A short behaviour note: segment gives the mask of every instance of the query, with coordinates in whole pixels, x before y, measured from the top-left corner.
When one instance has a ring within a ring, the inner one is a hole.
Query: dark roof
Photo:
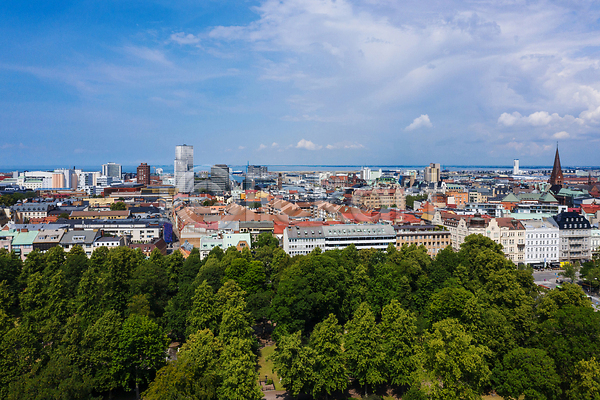
[[[563,212],[553,217],[560,229],[591,229],[591,226],[589,222],[586,218],[579,214],[574,212]]]
[[[136,207],[129,207],[129,209],[130,213],[134,214],[135,213],[159,213],[162,211],[158,208],[153,206],[144,207],[140,206]]]

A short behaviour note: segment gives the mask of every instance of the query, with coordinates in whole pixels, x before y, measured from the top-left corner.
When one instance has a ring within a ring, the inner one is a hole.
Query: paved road
[[[561,270],[545,270],[543,271],[534,271],[533,274],[535,284],[547,286],[551,289],[553,289],[562,282],[569,282],[569,279],[566,279],[560,276]],[[588,295],[591,299],[594,306],[598,309],[600,309],[600,298],[597,294],[591,295],[588,292]]]

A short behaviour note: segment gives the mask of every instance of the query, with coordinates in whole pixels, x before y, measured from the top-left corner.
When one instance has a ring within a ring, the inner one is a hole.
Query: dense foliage
[[[186,260],[178,253],[164,257],[155,250],[149,258],[129,248],[97,249],[89,260],[78,246],[67,253],[57,247],[45,253],[32,252],[24,263],[15,255],[0,249],[0,398],[19,399],[57,398],[64,399],[98,398],[116,391],[136,391],[148,399],[261,399],[256,368],[258,338],[272,337],[278,346],[271,359],[284,387],[293,395],[305,394],[317,398],[342,395],[352,386],[367,395],[389,387],[407,399],[469,399],[494,390],[507,399],[596,399],[600,394],[600,318],[579,286],[566,283],[561,289],[540,293],[529,270],[519,269],[504,257],[500,246],[481,236],[469,236],[458,253],[446,248],[431,260],[424,247],[408,246],[381,251],[350,248],[289,258],[270,235],[261,235],[251,250],[215,249],[203,261],[196,250]],[[174,340],[183,344],[174,361],[165,361],[167,345]]]

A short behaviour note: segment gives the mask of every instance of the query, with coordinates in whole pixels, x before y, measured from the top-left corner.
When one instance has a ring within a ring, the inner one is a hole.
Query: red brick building
[[[145,163],[141,163],[137,168],[137,183],[143,184],[144,186],[148,186],[150,183],[150,166]]]

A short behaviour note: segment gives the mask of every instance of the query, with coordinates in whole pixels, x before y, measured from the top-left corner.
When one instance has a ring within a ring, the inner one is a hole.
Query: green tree
[[[380,330],[375,321],[375,317],[367,303],[362,303],[358,308],[353,317],[345,326],[344,343],[345,354],[350,374],[358,380],[359,384],[365,388],[365,395],[368,394],[368,386],[374,387],[379,384],[385,382],[384,367],[386,363],[385,356],[383,349],[383,339]]]
[[[206,280],[211,287],[212,287],[213,291],[218,291],[224,282],[226,281],[225,276],[225,268],[221,265],[221,261],[215,256],[209,256],[205,261],[205,262],[200,268],[195,278],[195,282],[199,283]]]
[[[574,379],[572,383],[571,388],[567,393],[569,399],[574,400],[596,400],[600,399],[600,364],[594,356],[589,360],[580,360],[576,366]]]
[[[8,400],[35,400],[58,399],[66,400],[93,399],[92,392],[93,387],[91,377],[86,373],[70,362],[69,358],[60,352],[56,351],[52,355],[48,363],[37,363],[32,372],[21,377],[10,385],[7,397]]]
[[[221,322],[219,328],[219,337],[222,342],[227,345],[233,338],[237,338],[247,340],[252,342],[253,338],[252,333],[252,319],[251,314],[247,311],[245,301],[237,303],[228,302],[222,310]]]
[[[221,384],[217,392],[219,400],[259,400],[264,397],[258,386],[258,375],[256,371],[256,357],[252,351],[252,345],[249,340],[236,337],[232,337],[224,348],[220,360]]]
[[[157,324],[145,316],[132,314],[124,322],[118,337],[119,343],[112,360],[113,374],[119,377],[119,384],[124,388],[130,391],[132,383],[135,385],[136,397],[139,400],[139,385],[150,381],[154,373],[164,365],[165,353],[168,342],[166,337],[161,331]]]
[[[263,265],[260,261],[249,261],[244,258],[239,258],[232,261],[225,269],[225,276],[222,278],[226,281],[229,280],[233,280],[238,283],[242,290],[249,294],[255,294],[264,288],[266,278]]]
[[[147,298],[152,314],[158,317],[162,317],[164,310],[168,301],[168,290],[169,282],[167,272],[159,262],[154,262],[150,260],[142,260],[133,272],[130,281],[130,294],[136,296],[143,296]]]
[[[315,358],[314,350],[310,347],[302,344],[301,332],[297,331],[296,333],[282,336],[277,342],[276,350],[271,357],[273,361],[274,369],[281,380],[281,382],[285,389],[295,397],[302,393],[311,393],[315,376],[314,368]]]
[[[417,329],[417,321],[415,316],[407,310],[403,309],[400,303],[396,300],[392,300],[388,305],[384,307],[381,318],[380,329],[383,340],[383,349],[385,356],[385,366],[384,370],[388,381],[395,385],[408,385],[411,381],[411,374],[415,371],[414,357]]]
[[[0,281],[0,336],[10,329],[13,323],[13,319],[11,315],[11,309],[15,299],[6,280],[2,280],[4,281]]]
[[[69,300],[66,289],[64,275],[60,270],[48,276],[38,272],[32,274],[28,276],[26,289],[19,296],[22,314],[22,321],[28,328],[39,335],[39,339],[45,343],[50,343],[58,340],[60,331],[67,319],[69,311]]]
[[[104,275],[100,268],[104,268],[103,264],[99,267],[97,261],[101,258],[100,255],[108,250],[104,247],[104,251],[96,250],[92,255],[89,268],[83,274],[78,285],[73,308],[81,316],[86,327],[93,323],[103,314],[102,303],[104,283]]]
[[[110,210],[113,211],[122,211],[127,210],[127,207],[125,203],[120,201],[118,202],[114,202],[114,203],[110,205]]]
[[[63,265],[63,269],[69,297],[75,296],[79,282],[83,274],[87,269],[89,260],[85,252],[81,246],[74,246],[65,256],[65,260]],[[49,251],[47,255],[47,263],[51,258],[52,253]]]
[[[252,247],[253,249],[257,249],[262,247],[266,247],[277,248],[279,245],[277,238],[273,236],[270,232],[263,232],[258,236],[256,241],[252,243]]]
[[[186,333],[189,335],[203,329],[209,329],[214,332],[217,332],[219,317],[219,311],[217,308],[215,297],[213,290],[205,279],[196,289],[192,300],[193,304],[188,316],[187,328]]]
[[[575,263],[575,264],[568,262],[567,262],[563,264],[563,271],[559,273],[559,275],[568,279],[570,279],[571,283],[573,283],[576,278],[578,273],[579,273],[580,267],[579,263]]]
[[[23,267],[20,257],[13,252],[9,252],[5,249],[1,248],[0,251],[0,281],[6,281],[10,289],[13,294],[17,294],[19,290],[19,276]]]
[[[342,329],[334,315],[330,314],[328,318],[316,325],[310,337],[309,345],[313,349],[315,360],[313,369],[315,378],[312,389],[312,396],[319,397],[323,395],[329,395],[337,391],[342,391],[348,386],[348,376],[345,365],[345,357],[342,346]]]
[[[471,292],[462,287],[445,287],[433,295],[432,296],[429,305],[428,313],[432,322],[437,322],[449,318],[454,318],[462,322],[466,322],[465,313],[469,301],[475,297]]]
[[[415,375],[414,385],[418,387],[432,399],[474,399],[479,398],[483,387],[488,383],[491,375],[486,359],[491,353],[487,347],[472,344],[472,338],[461,324],[454,319],[447,319],[433,324],[433,332],[425,335],[423,344],[416,356],[418,366]]]
[[[17,325],[5,332],[0,337],[0,398],[4,399],[8,397],[10,383],[16,380],[30,372],[32,367],[32,361],[37,360],[41,358],[41,346],[40,341],[36,333],[28,329],[23,325]]]
[[[209,329],[205,329],[192,334],[177,354],[177,359],[170,362],[158,371],[156,377],[150,384],[147,391],[143,392],[143,398],[147,400],[186,399],[217,400],[217,391],[221,383],[221,377],[219,371],[221,367],[220,361],[222,346]]]
[[[306,332],[310,332],[315,324],[325,319],[330,313],[341,314],[341,307],[345,293],[346,271],[336,260],[328,254],[321,254],[316,251],[307,256],[299,258],[294,264],[283,270],[271,307],[271,316],[275,323],[277,332],[294,332],[300,329]]]
[[[358,265],[351,271],[348,283],[347,293],[344,297],[343,308],[343,317],[348,318],[354,313],[363,302],[369,303],[371,299],[370,289],[369,291],[370,283],[370,277],[367,269],[362,263]]]
[[[539,301],[537,307],[537,313],[545,320],[562,308],[569,306],[591,308],[591,303],[589,299],[583,291],[580,286],[575,284],[565,283],[561,289],[554,289],[547,292]]]
[[[562,308],[550,315],[550,317],[539,325],[537,334],[532,341],[535,347],[545,350],[554,359],[557,372],[561,379],[561,388],[564,393],[568,392],[577,372],[577,363],[581,360],[587,360],[600,355],[600,315],[590,307],[578,307],[569,305]]]
[[[119,314],[113,310],[109,310],[102,315],[91,325],[87,329],[81,342],[82,353],[82,357],[87,370],[94,379],[94,388],[99,392],[111,391],[117,387],[119,377],[115,375],[116,367],[112,364],[115,360],[115,355],[119,350],[119,339],[122,326],[122,320]]]
[[[148,317],[154,317],[154,313],[151,308],[150,304],[147,293],[142,295],[136,295],[132,296],[125,312],[127,316],[134,314],[142,315]]]
[[[143,260],[143,254],[132,250],[127,247],[118,247],[110,250],[105,264],[106,268],[106,272],[103,276],[103,286],[101,304],[104,310],[115,310],[123,314],[128,304],[130,289],[130,280],[132,273]]]
[[[505,355],[501,363],[494,368],[493,373],[493,379],[497,393],[507,400],[548,400],[561,398],[560,379],[554,368],[554,360],[544,351],[539,349],[523,348],[516,348]]]
[[[427,200],[428,196],[425,194],[421,195],[414,195],[416,196],[410,195],[406,196],[406,206],[407,208],[412,210],[414,207],[414,202],[416,201],[420,201]]]

